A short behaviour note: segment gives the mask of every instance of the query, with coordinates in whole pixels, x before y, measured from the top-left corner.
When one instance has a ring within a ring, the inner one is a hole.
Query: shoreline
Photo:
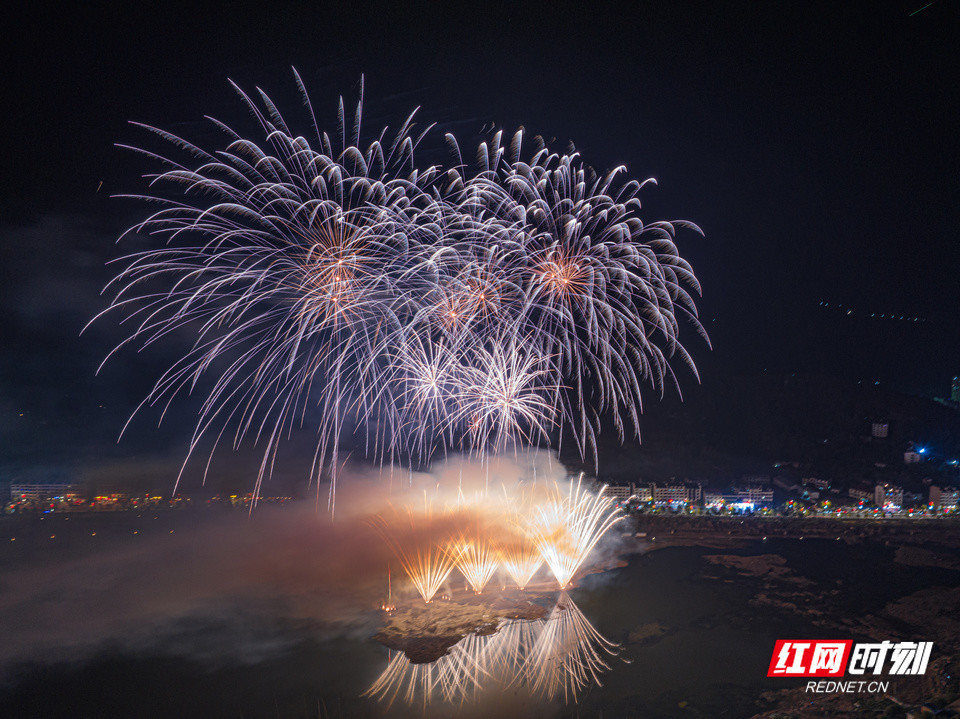
[[[390,649],[402,651],[413,664],[435,662],[453,646],[471,634],[486,635],[499,631],[504,619],[540,619],[547,611],[542,604],[563,591],[576,588],[585,577],[626,566],[632,556],[675,547],[692,547],[719,551],[743,548],[750,543],[769,539],[802,541],[807,539],[841,541],[849,543],[878,542],[895,550],[893,561],[902,565],[960,569],[960,561],[949,550],[960,548],[960,524],[952,532],[939,525],[937,533],[919,531],[911,520],[865,520],[849,521],[830,519],[781,520],[777,518],[646,517],[630,517],[635,526],[632,536],[624,536],[615,557],[593,564],[577,574],[569,586],[562,590],[548,579],[522,590],[513,587],[482,594],[459,590],[427,604],[415,596],[386,612],[382,627],[372,638]]]
[[[897,547],[922,546],[928,549],[960,550],[960,523],[945,521],[898,519],[860,519],[753,517],[722,517],[634,515],[630,519],[636,540],[649,543],[648,552],[668,546],[700,546],[708,548],[726,548],[753,540],[778,539],[826,539],[856,544],[863,542],[881,542],[884,546]]]

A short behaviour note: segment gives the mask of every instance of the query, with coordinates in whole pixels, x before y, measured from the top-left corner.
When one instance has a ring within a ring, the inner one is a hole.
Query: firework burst
[[[171,150],[134,149],[162,166],[150,179],[150,192],[134,196],[160,207],[129,231],[159,237],[165,244],[132,256],[107,289],[130,334],[122,344],[144,348],[183,332],[193,337],[192,347],[160,377],[142,405],[167,406],[179,395],[202,390],[204,399],[184,464],[201,448],[255,441],[264,448],[254,494],[273,469],[282,439],[303,425],[318,431],[311,480],[330,475],[329,507],[333,511],[344,438],[356,437],[372,461],[429,463],[438,451],[468,451],[484,457],[507,448],[572,438],[581,456],[595,460],[601,415],[610,415],[622,437],[637,433],[643,384],[659,392],[675,382],[671,361],[695,367],[678,336],[684,319],[703,335],[693,300],[700,286],[673,240],[678,228],[698,228],[683,222],[645,224],[639,217],[641,183],[623,178],[624,167],[599,176],[574,153],[556,154],[536,139],[527,154],[522,131],[507,142],[499,131],[480,146],[476,168],[466,166],[455,138],[447,137],[455,157],[451,168],[418,165],[414,154],[431,129],[417,127],[413,114],[395,131],[382,130],[370,144],[361,145],[362,94],[351,124],[342,99],[338,110],[339,137],[322,132],[300,77],[295,75],[311,122],[311,133],[296,134],[267,95],[237,91],[256,122],[260,139],[250,139],[221,121],[211,120],[224,139],[217,150],[207,150],[163,130],[142,125]]]

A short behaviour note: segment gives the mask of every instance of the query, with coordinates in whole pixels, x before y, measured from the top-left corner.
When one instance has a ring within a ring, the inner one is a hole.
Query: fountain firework
[[[205,394],[183,467],[203,444],[213,454],[221,444],[254,439],[265,446],[253,497],[274,466],[282,438],[306,423],[318,430],[311,480],[330,475],[329,509],[334,511],[342,438],[355,435],[372,461],[428,464],[440,452],[463,451],[483,457],[513,447],[571,439],[581,456],[595,462],[601,415],[610,417],[621,437],[638,436],[642,384],[660,393],[676,381],[671,364],[676,359],[697,372],[678,335],[685,319],[703,336],[693,297],[701,288],[673,240],[679,228],[699,229],[687,222],[643,222],[639,215],[641,182],[624,178],[625,167],[597,175],[574,150],[560,155],[520,130],[510,138],[497,131],[478,147],[476,167],[468,168],[456,139],[446,136],[454,158],[450,167],[418,166],[414,154],[432,128],[418,129],[412,113],[394,133],[384,129],[369,145],[361,146],[362,93],[352,124],[340,100],[338,138],[322,131],[299,75],[294,74],[311,120],[310,137],[295,133],[267,95],[237,91],[258,125],[259,142],[213,119],[225,142],[213,152],[163,130],[141,125],[173,150],[132,149],[161,164],[146,194],[133,196],[160,207],[128,232],[159,236],[165,244],[133,255],[107,288],[113,299],[105,312],[120,312],[131,333],[108,357],[129,344],[146,347],[185,331],[195,339],[190,349],[161,376],[141,405],[168,405],[177,396],[203,387]]]
[[[439,542],[433,541],[431,534],[436,519],[432,504],[425,497],[423,512],[418,514],[410,506],[402,513],[395,512],[392,516],[378,515],[370,521],[389,544],[405,572],[425,602],[430,603],[435,595],[461,560],[466,551],[466,545],[449,541]]]
[[[516,584],[519,589],[523,590],[537,572],[543,562],[543,558],[536,545],[529,541],[520,540],[501,547],[501,559],[503,567]]]
[[[544,560],[548,565],[562,588],[567,586],[577,570],[600,539],[623,516],[611,509],[612,501],[602,493],[594,494],[582,487],[582,476],[564,493],[555,487],[550,500],[543,505],[538,505],[530,524],[530,533]]]
[[[499,565],[498,556],[491,542],[481,537],[470,538],[462,535],[453,541],[450,549],[451,553],[456,552],[458,556],[457,567],[463,575],[475,593],[481,593],[496,571]]]
[[[440,500],[424,497],[422,511],[411,506],[378,515],[372,523],[393,549],[402,566],[424,601],[430,602],[455,566],[475,593],[481,593],[499,567],[503,568],[522,590],[526,588],[541,565],[546,563],[561,589],[568,586],[605,533],[624,516],[615,503],[604,491],[594,492],[585,487],[581,477],[564,489],[555,480],[543,480],[535,488],[520,484],[511,490],[504,487],[502,492],[478,492],[467,499],[460,492],[456,502],[439,509]],[[512,508],[508,514],[502,506],[506,497]]]

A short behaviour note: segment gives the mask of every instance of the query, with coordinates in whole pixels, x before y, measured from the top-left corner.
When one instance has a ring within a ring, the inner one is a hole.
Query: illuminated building
[[[637,499],[640,503],[648,503],[653,501],[652,491],[650,487],[636,487],[635,492]]]
[[[712,492],[704,493],[704,507],[712,509],[721,509],[725,503],[724,495]]]
[[[67,483],[15,483],[10,485],[10,495],[12,500],[41,501],[52,499],[75,499],[81,497],[83,493],[83,485]]]
[[[606,487],[605,494],[619,503],[623,503],[632,499],[639,503],[646,503],[652,501],[652,493],[650,488],[638,486],[633,483],[623,485],[610,485]]]
[[[734,488],[733,496],[738,504],[748,504],[755,507],[768,506],[772,505],[773,501],[773,490],[761,487],[752,486],[740,489]]]
[[[658,504],[663,503],[699,504],[702,494],[702,488],[700,484],[690,486],[684,485],[662,485],[652,484],[650,488],[652,501]]]
[[[893,486],[886,484],[876,486],[874,496],[874,502],[877,506],[889,511],[899,511],[903,505],[903,491],[901,487]]]
[[[960,492],[957,488],[949,487],[941,488],[936,485],[932,485],[929,490],[929,503],[935,508],[944,512],[956,510],[960,500]]]
[[[734,488],[726,494],[711,492],[704,493],[704,507],[711,509],[721,509],[725,508],[737,512],[752,512],[757,509],[773,506],[773,489],[757,486],[748,486],[744,488]]]
[[[609,485],[606,487],[605,494],[619,503],[625,502],[636,494],[636,485],[632,483],[628,484],[620,485]]]

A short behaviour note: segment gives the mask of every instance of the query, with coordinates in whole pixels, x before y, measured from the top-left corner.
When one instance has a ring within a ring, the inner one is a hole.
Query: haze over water
[[[383,594],[382,575],[372,569],[366,580],[363,556],[379,561],[379,548],[359,541],[341,552],[319,552],[330,530],[296,509],[264,510],[252,520],[230,513],[198,522],[194,512],[130,513],[0,518],[4,580],[0,594],[3,678],[0,711],[3,716],[310,717],[423,715],[423,707],[397,700],[389,710],[361,695],[388,664],[388,651],[371,639],[381,622],[375,600]],[[689,716],[751,717],[759,692],[772,688],[764,674],[776,636],[808,636],[811,626],[803,617],[746,606],[756,587],[703,559],[718,551],[691,547],[670,547],[631,557],[624,567],[586,576],[570,597],[604,638],[621,645],[601,683],[582,692],[578,704],[555,702],[536,708],[542,716],[677,716],[681,702]],[[791,569],[824,591],[838,588],[851,617],[874,610],[887,599],[928,585],[960,585],[957,571],[893,565],[889,549],[829,541],[770,540],[753,542],[722,554],[782,555]],[[531,703],[517,691],[480,697],[479,704],[461,707],[462,715],[524,715]],[[451,706],[437,701],[426,715],[449,716]],[[886,577],[883,589],[875,585],[878,571]]]

